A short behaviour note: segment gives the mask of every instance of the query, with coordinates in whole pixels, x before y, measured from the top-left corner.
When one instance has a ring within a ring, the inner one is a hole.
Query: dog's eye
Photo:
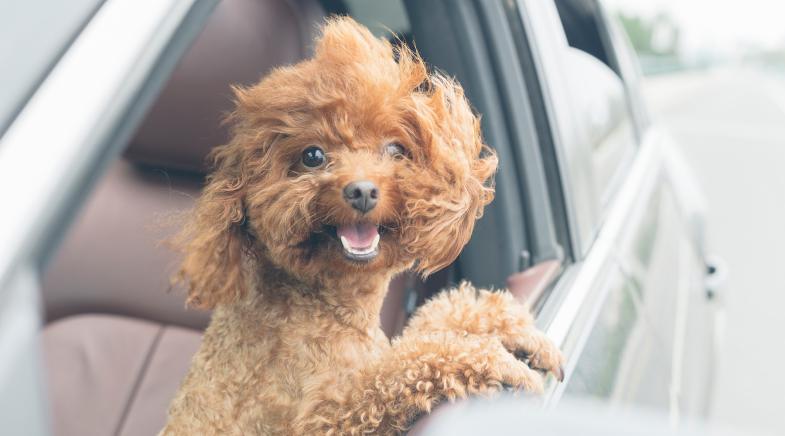
[[[385,146],[384,151],[385,154],[395,158],[402,158],[406,157],[406,150],[401,144],[397,143],[390,143]]]
[[[324,153],[322,149],[316,146],[309,146],[303,151],[302,156],[302,161],[304,166],[311,168],[315,168],[323,165],[326,159]]]

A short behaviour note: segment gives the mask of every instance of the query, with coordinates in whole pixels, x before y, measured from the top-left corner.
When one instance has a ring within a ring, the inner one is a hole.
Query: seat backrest
[[[203,327],[207,321],[208,313],[185,310],[183,290],[167,291],[177,259],[161,242],[178,227],[170,224],[174,213],[186,210],[191,206],[202,184],[206,155],[212,147],[225,142],[227,133],[221,125],[221,119],[231,108],[230,84],[253,84],[275,66],[293,63],[307,56],[318,24],[325,14],[316,0],[233,0],[219,3],[202,32],[178,66],[121,159],[110,168],[88,200],[44,274],[43,295],[47,321],[81,313],[111,313],[197,328]]]

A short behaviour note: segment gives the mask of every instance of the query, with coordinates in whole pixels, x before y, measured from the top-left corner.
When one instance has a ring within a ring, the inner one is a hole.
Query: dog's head
[[[214,150],[215,169],[180,240],[185,256],[180,275],[189,282],[191,304],[207,308],[243,295],[256,259],[263,258],[302,282],[317,285],[325,278],[349,274],[390,274],[413,266],[424,275],[450,264],[468,241],[476,220],[493,197],[490,179],[496,168],[496,155],[482,143],[478,118],[473,114],[460,86],[442,75],[428,72],[422,60],[408,49],[394,47],[350,19],[344,17],[326,22],[313,59],[275,70],[254,87],[235,89],[236,109],[231,116],[232,142]]]

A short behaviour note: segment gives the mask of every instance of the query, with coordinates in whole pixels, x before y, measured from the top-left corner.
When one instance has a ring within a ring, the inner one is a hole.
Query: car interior
[[[230,84],[252,84],[276,66],[293,63],[309,55],[318,24],[329,14],[350,12],[363,22],[361,2],[301,0],[237,0],[220,2],[204,28],[180,62],[125,151],[97,183],[45,270],[42,286],[45,322],[42,334],[44,361],[53,431],[56,435],[145,435],[157,433],[165,422],[167,408],[199,345],[202,330],[208,323],[209,313],[184,308],[184,290],[170,286],[170,278],[177,266],[177,256],[166,247],[165,239],[177,230],[178,214],[187,211],[197,197],[207,169],[206,157],[212,146],[225,143],[227,132],[220,120],[231,108]],[[462,277],[458,263],[424,280],[407,273],[394,280],[382,311],[382,325],[389,336],[400,332],[408,315],[431,294]],[[522,295],[546,286],[559,268],[560,261],[538,263],[524,275],[513,275],[507,284]],[[397,41],[408,41],[406,33]]]

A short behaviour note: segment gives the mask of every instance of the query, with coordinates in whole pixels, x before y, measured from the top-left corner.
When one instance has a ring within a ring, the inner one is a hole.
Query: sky
[[[653,16],[662,11],[667,12],[681,27],[681,52],[689,56],[705,52],[721,55],[732,55],[741,53],[752,48],[772,49],[779,48],[785,51],[785,0],[602,0],[611,11],[617,10],[644,16]]]

